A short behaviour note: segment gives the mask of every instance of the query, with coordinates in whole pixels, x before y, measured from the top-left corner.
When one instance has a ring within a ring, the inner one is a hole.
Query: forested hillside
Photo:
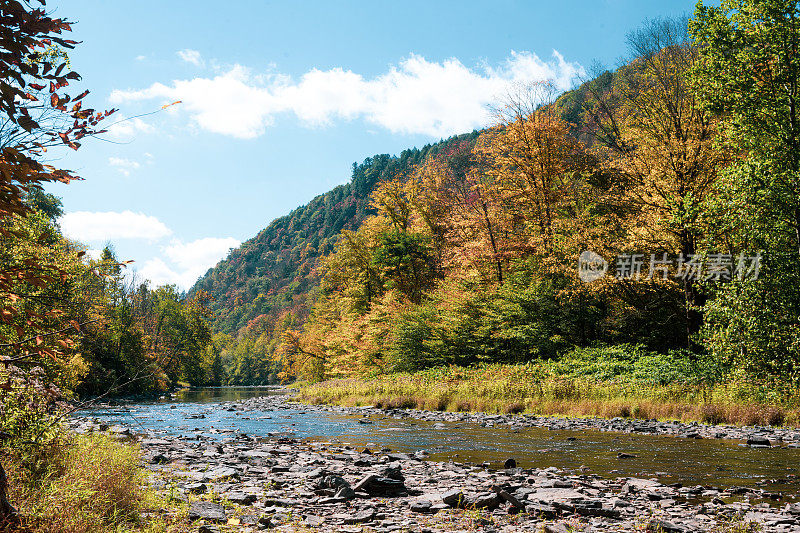
[[[319,276],[315,268],[318,258],[331,252],[340,232],[345,229],[356,230],[364,219],[372,213],[369,199],[377,184],[397,176],[407,174],[430,155],[435,155],[448,143],[475,138],[478,134],[474,132],[422,147],[405,150],[398,156],[382,154],[368,158],[361,164],[354,163],[351,181],[317,197],[286,215],[275,220],[255,237],[245,242],[199,280],[191,290],[190,295],[202,290],[210,294],[210,307],[215,314],[215,326],[218,331],[234,333],[259,316],[273,320],[283,311],[291,310],[301,319],[307,312],[306,305],[309,295],[319,284]]]
[[[519,88],[500,102],[493,127],[394,156],[376,156],[354,167],[352,180],[276,221],[209,272],[192,290],[210,293],[218,331],[203,360],[222,362],[227,384],[273,383],[280,375],[314,380],[420,370],[443,365],[514,364],[579,357],[601,360],[604,353],[639,353],[663,366],[660,372],[703,383],[783,379],[797,374],[796,325],[764,310],[794,308],[797,245],[797,193],[786,179],[753,178],[753,165],[800,167],[793,159],[776,161],[721,111],[737,102],[724,101],[702,69],[728,69],[723,60],[693,43],[684,20],[656,20],[629,34],[629,63],[560,96],[548,82]],[[794,138],[792,110],[779,107],[768,112],[789,114],[783,131],[763,139],[780,153],[795,154],[781,139]],[[586,254],[602,271],[597,278],[581,279],[576,260]],[[740,116],[764,128],[744,107]],[[619,369],[630,363],[614,360]],[[754,385],[759,394],[770,389]]]
[[[201,278],[189,292],[189,297],[200,291],[210,296],[209,306],[213,313],[214,329],[218,332],[204,357],[205,361],[219,361],[223,368],[222,382],[238,385],[274,383],[290,366],[281,352],[292,352],[291,342],[303,328],[320,295],[324,266],[320,260],[334,253],[338,244],[347,245],[340,237],[344,232],[361,239],[358,232],[364,222],[380,214],[376,193],[382,184],[406,182],[430,168],[446,161],[466,168],[476,164],[469,152],[490,129],[460,135],[431,145],[405,150],[398,156],[383,154],[368,158],[361,164],[354,163],[350,182],[317,197],[307,204],[274,221],[257,235],[243,244]],[[570,135],[588,147],[596,138],[588,133],[585,109],[588,102],[605,92],[630,70],[625,66],[615,71],[606,71],[576,88],[560,95],[555,93],[535,95],[535,100],[514,102],[519,113],[530,114],[545,101],[553,102],[548,107],[562,120]],[[377,265],[388,258],[373,257],[375,251],[369,245],[364,250],[364,260],[378,269],[389,267]],[[378,279],[373,279],[375,296],[382,296],[387,284]],[[467,196],[477,183],[460,181]],[[439,266],[436,273],[430,272],[437,280],[442,272]],[[480,225],[482,221],[470,220],[463,223]]]
[[[728,398],[765,400],[778,389],[774,382],[792,381],[798,376],[797,305],[798,220],[797,153],[790,141],[797,138],[795,108],[774,95],[761,85],[735,81],[741,78],[762,80],[774,73],[760,70],[773,61],[734,55],[714,47],[730,41],[718,12],[700,9],[689,34],[684,20],[654,20],[628,35],[629,63],[560,96],[546,83],[518,89],[501,101],[496,123],[471,142],[458,143],[428,159],[413,172],[382,183],[371,196],[375,212],[320,261],[323,279],[307,322],[284,333],[279,353],[285,373],[312,380],[426,371],[431,368],[488,364],[528,365],[558,388],[561,380],[585,374],[652,384],[655,376],[670,376],[664,383],[701,384]],[[780,37],[762,36],[763,41],[783,52]],[[637,377],[628,374],[639,365],[649,369]],[[437,405],[452,404],[452,398],[439,398]],[[524,391],[512,397],[531,397]]]
[[[228,257],[209,270],[189,291],[189,296],[201,289],[210,295],[210,307],[215,315],[215,330],[230,334],[235,333],[258,317],[269,318],[271,322],[284,311],[291,311],[302,320],[306,316],[309,293],[313,293],[319,285],[320,277],[315,267],[319,258],[331,253],[342,230],[357,230],[365,219],[376,212],[370,207],[370,195],[380,183],[401,176],[408,176],[429,157],[435,157],[449,146],[477,139],[479,132],[472,132],[418,148],[405,149],[399,156],[380,154],[366,159],[360,164],[354,163],[350,182],[314,198],[308,203],[273,221],[257,235],[232,251]],[[589,91],[607,87],[613,82],[614,73],[607,71],[596,78],[560,96],[556,104],[560,114],[572,127],[575,134],[581,137],[581,109]]]

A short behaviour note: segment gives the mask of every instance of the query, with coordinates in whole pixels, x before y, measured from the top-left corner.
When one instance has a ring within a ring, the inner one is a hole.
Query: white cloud
[[[179,241],[175,241],[164,249],[166,256],[178,266],[185,269],[194,268],[202,269],[203,272],[212,266],[228,253],[229,249],[239,246],[240,242],[232,237],[224,238],[214,238],[211,237],[199,239],[188,243],[183,243]]]
[[[116,212],[96,212],[78,211],[64,214],[60,221],[60,225],[65,235],[72,239],[84,242],[89,241],[106,241],[120,239],[144,239],[152,241],[171,235],[172,231],[155,217],[130,211]]]
[[[103,125],[107,131],[107,135],[117,139],[128,139],[137,133],[152,133],[154,130],[153,126],[139,118],[128,118],[123,115],[120,116],[114,115],[116,119],[110,126]]]
[[[144,55],[139,55],[134,58],[138,61],[144,61],[146,58],[146,56]]]
[[[116,167],[120,172],[126,176],[129,176],[132,170],[138,169],[141,165],[136,161],[128,159],[115,157],[109,157],[108,161],[110,165]]]
[[[176,240],[169,245],[163,248],[164,255],[173,264],[169,265],[160,257],[146,261],[143,267],[138,273],[141,278],[150,280],[153,285],[175,284],[182,289],[189,289],[201,275],[226,256],[231,248],[238,246],[240,242],[233,238],[205,238],[186,243]]]
[[[199,51],[190,49],[185,49],[177,52],[177,54],[181,60],[192,64],[196,66],[201,67],[204,65],[204,61]]]
[[[240,245],[240,241],[231,237],[207,237],[184,243],[178,239],[173,239],[168,245],[160,246],[161,255],[145,261],[141,269],[127,272],[126,276],[149,280],[153,286],[173,284],[184,290],[190,288],[200,276],[228,255],[230,249]],[[59,221],[64,234],[72,239],[83,242],[107,242],[122,239],[141,239],[156,241],[172,234],[172,231],[155,217],[129,211],[121,212],[74,212],[65,214]],[[101,249],[89,248],[86,255],[97,260],[102,252]]]
[[[160,258],[154,258],[145,262],[141,270],[138,270],[135,275],[136,279],[145,280],[150,281],[151,286],[157,286],[162,285],[175,284],[180,275],[173,270]]]
[[[443,137],[485,126],[490,122],[489,104],[496,103],[513,85],[549,80],[562,90],[568,89],[585,72],[579,64],[565,61],[556,51],[548,62],[529,52],[514,52],[500,65],[469,68],[454,58],[439,62],[432,62],[419,55],[411,55],[385,73],[370,79],[349,70],[335,68],[325,71],[313,69],[296,81],[282,74],[257,75],[244,66],[236,65],[215,77],[173,81],[170,86],[158,82],[143,90],[113,91],[110,98],[113,104],[139,100],[162,99],[166,101],[182,100],[182,105],[199,127],[208,131],[240,138],[252,138],[262,135],[280,113],[292,113],[309,126],[325,126],[337,119],[348,120],[360,118],[395,133],[424,134],[434,137]]]

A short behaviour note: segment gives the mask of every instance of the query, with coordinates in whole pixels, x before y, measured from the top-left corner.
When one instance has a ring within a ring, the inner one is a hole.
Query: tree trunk
[[[7,478],[4,470],[2,464],[0,464],[0,525],[4,525],[16,522],[17,516],[16,510],[10,503],[7,498]]]
[[[700,289],[695,281],[687,276],[683,281],[684,294],[686,307],[685,311],[686,315],[686,349],[692,349],[692,336],[701,330],[703,322],[703,314],[696,308],[705,305],[706,301],[706,296]],[[695,240],[689,232],[685,229],[681,231],[681,253],[683,257],[688,257],[696,253]]]
[[[482,201],[481,205],[483,213],[485,226],[487,230],[496,264],[498,279],[498,285],[503,286],[503,272],[501,260],[498,257],[499,253],[497,244],[494,235],[493,227],[488,213],[488,209],[486,203]]]

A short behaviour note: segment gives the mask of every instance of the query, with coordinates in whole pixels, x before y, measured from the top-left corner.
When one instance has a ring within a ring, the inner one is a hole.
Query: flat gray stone
[[[203,519],[218,522],[227,522],[227,517],[224,508],[217,503],[205,501],[195,501],[190,504],[188,515],[189,519],[192,520]]]

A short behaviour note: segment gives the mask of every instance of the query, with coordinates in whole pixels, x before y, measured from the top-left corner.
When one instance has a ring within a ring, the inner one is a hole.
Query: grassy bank
[[[497,413],[525,413],[564,416],[634,417],[644,419],[670,419],[718,424],[753,425],[798,425],[800,421],[800,391],[786,384],[759,382],[730,372],[724,373],[686,355],[674,354],[667,356],[644,352],[635,347],[578,350],[557,361],[542,361],[519,365],[486,364],[473,367],[440,367],[412,373],[398,373],[365,378],[334,379],[314,384],[300,384],[299,399],[311,403],[321,403]]]
[[[10,447],[0,449],[0,458],[7,473],[9,484],[9,499],[19,513],[19,530],[34,533],[104,533],[185,531],[188,526],[183,513],[176,509],[168,519],[162,511],[164,503],[146,484],[144,471],[140,466],[139,450],[135,445],[118,442],[106,435],[80,435],[64,434],[34,453]]]

